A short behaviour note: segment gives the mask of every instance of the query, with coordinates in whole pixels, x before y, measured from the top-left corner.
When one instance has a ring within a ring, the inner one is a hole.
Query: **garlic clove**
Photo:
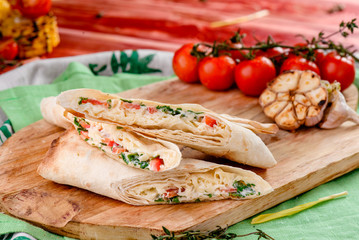
[[[316,106],[320,106],[320,107],[324,105],[327,101],[328,95],[327,90],[321,87],[319,88],[318,88],[308,92],[305,94],[308,99],[309,99],[312,104]]]
[[[298,88],[297,87],[300,76],[300,72],[298,71],[288,71],[290,72],[285,72],[280,75],[271,82],[268,85],[268,86],[272,91],[277,93],[282,92],[286,92],[293,91]]]
[[[318,107],[320,106],[310,106],[308,110],[307,116],[305,120],[305,126],[310,127],[315,125],[319,123],[321,120],[322,119],[325,107],[323,108]]]
[[[299,103],[305,106],[309,107],[311,104],[311,103],[307,97],[302,93],[298,93],[300,94],[295,94],[294,99],[294,101]]]
[[[296,102],[294,102],[296,116],[297,116],[298,121],[302,122],[302,124],[303,124],[307,115],[308,106],[306,106],[300,103]]]
[[[346,121],[351,121],[357,124],[359,124],[359,115],[352,109],[348,106],[343,95],[339,90],[339,88],[333,88],[329,98],[331,105],[325,112],[322,122],[319,125],[320,128],[327,129],[331,129],[339,127],[340,125]]]
[[[265,115],[272,119],[284,109],[288,103],[284,101],[278,101],[274,102],[268,106],[265,107],[264,110]]]
[[[284,109],[275,117],[275,121],[280,128],[287,130],[293,130],[298,128],[299,126],[300,128],[300,123],[298,122],[293,108],[294,108],[292,103],[288,103]]]
[[[273,103],[276,99],[276,93],[275,93],[269,89],[268,88],[263,91],[263,92],[260,96],[259,101],[259,105],[260,103],[261,107],[263,107],[267,106],[269,104]]]
[[[320,78],[316,73],[309,71],[303,71],[300,77],[298,84],[297,92],[305,92],[310,91],[319,87],[320,87],[321,83],[320,82]]]

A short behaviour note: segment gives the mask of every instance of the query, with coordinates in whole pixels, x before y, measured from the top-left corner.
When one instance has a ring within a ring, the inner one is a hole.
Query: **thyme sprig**
[[[261,230],[257,228],[255,232],[247,233],[249,234],[238,235],[234,233],[226,233],[227,229],[228,228],[222,228],[218,226],[215,230],[207,232],[196,231],[192,231],[192,230],[177,234],[168,230],[167,228],[163,227],[162,228],[166,235],[159,236],[151,235],[152,239],[155,240],[180,240],[184,239],[191,240],[217,240],[215,239],[221,240],[219,239],[227,240],[244,237],[252,235],[255,235],[259,237],[256,239],[265,239],[274,240],[274,238],[273,238]]]
[[[196,44],[193,48],[191,54],[199,59],[210,55],[216,57],[221,50],[229,51],[230,50],[239,50],[246,59],[253,59],[255,51],[259,50],[264,51],[277,47],[280,47],[287,50],[287,51],[283,57],[287,57],[289,53],[301,56],[309,60],[314,61],[316,56],[315,50],[335,50],[339,55],[344,57],[348,56],[352,57],[355,61],[359,62],[359,58],[355,56],[356,49],[353,49],[353,45],[345,47],[340,43],[333,42],[330,38],[338,34],[345,38],[354,33],[354,30],[358,27],[356,23],[356,18],[347,22],[341,21],[338,31],[326,35],[323,31],[319,32],[317,36],[310,39],[305,38],[303,35],[297,35],[302,37],[306,44],[302,44],[294,46],[288,45],[275,41],[272,36],[268,36],[265,41],[259,41],[258,39],[256,44],[252,46],[245,46],[243,43],[243,39],[247,36],[244,34],[239,34],[240,30],[232,37],[228,40],[223,42],[214,42],[213,44],[201,43]],[[232,43],[240,43],[242,47],[233,47]],[[244,55],[243,50],[249,52]]]

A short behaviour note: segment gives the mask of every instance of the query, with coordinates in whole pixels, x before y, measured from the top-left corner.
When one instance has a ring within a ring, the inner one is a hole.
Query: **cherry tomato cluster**
[[[292,50],[281,47],[268,48],[264,50],[260,49],[252,51],[252,58],[247,59],[248,54],[248,50],[241,48],[241,44],[237,43],[230,46],[229,50],[220,50],[215,54],[208,54],[199,58],[193,55],[193,51],[195,44],[189,43],[184,45],[175,52],[173,60],[173,69],[177,76],[183,81],[189,83],[200,82],[206,87],[211,90],[220,91],[228,89],[236,83],[237,87],[246,95],[255,97],[259,96],[266,87],[268,82],[275,78],[279,74],[288,70],[310,70],[320,75],[322,79],[332,82],[337,81],[341,83],[342,91],[353,83],[355,76],[355,67],[354,60],[349,56],[342,56],[335,51],[324,51],[320,49],[315,50],[315,61],[310,61],[299,55],[294,54]],[[305,44],[298,44],[299,47]]]

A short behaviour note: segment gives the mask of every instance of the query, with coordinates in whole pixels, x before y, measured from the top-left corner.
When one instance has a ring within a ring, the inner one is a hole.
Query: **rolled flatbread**
[[[208,201],[224,199],[233,199],[238,200],[254,198],[267,194],[273,190],[268,183],[255,173],[250,171],[193,159],[182,159],[180,165],[175,169],[163,172],[155,173],[128,167],[106,156],[103,152],[93,148],[81,140],[75,129],[70,129],[53,142],[44,159],[38,167],[38,173],[43,177],[55,182],[74,186],[134,205],[168,204],[189,202]]]
[[[65,118],[63,114],[65,110],[64,109],[64,108],[56,103],[56,97],[46,97],[48,98],[44,98],[41,100],[40,107],[41,113],[44,119],[45,120],[50,123],[55,125],[66,129],[72,127],[72,124]]]
[[[41,110],[44,117],[49,122],[62,127],[74,126],[82,140],[86,142],[90,145],[101,150],[110,157],[118,161],[123,164],[136,168],[158,172],[168,170],[178,166],[182,157],[178,146],[172,143],[158,139],[150,138],[131,132],[112,124],[100,123],[75,116],[66,112],[64,108],[56,104],[55,98],[45,98],[41,104]]]
[[[76,116],[100,122],[118,125],[125,128],[148,136],[160,138],[164,140],[184,145],[214,156],[223,157],[233,161],[253,166],[264,168],[273,167],[276,163],[272,154],[260,138],[250,130],[236,122],[240,118],[231,118],[226,115],[217,114],[197,104],[166,104],[147,100],[135,99],[125,99],[115,95],[102,93],[101,91],[89,89],[76,89],[63,92],[57,98],[57,103]],[[250,124],[254,129],[255,125]]]

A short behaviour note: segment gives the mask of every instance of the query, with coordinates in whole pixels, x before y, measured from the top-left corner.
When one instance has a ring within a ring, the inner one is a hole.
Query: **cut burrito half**
[[[247,125],[251,128],[259,129],[255,126],[263,126],[259,123],[255,124],[244,123],[240,123],[241,119],[224,115],[217,114],[197,104],[166,104],[147,100],[133,99],[125,99],[116,95],[106,94],[97,90],[87,89],[76,89],[61,93],[57,98],[57,103],[76,116],[111,124],[116,124],[127,129],[153,137],[159,138],[196,149],[208,154],[229,159],[240,163],[263,168],[273,167],[276,163],[272,154],[260,138],[250,130],[242,125]]]
[[[156,172],[169,170],[178,166],[182,157],[178,146],[172,143],[158,139],[150,138],[126,130],[118,126],[104,123],[100,123],[75,116],[65,111],[64,108],[56,104],[55,98],[49,98],[42,99],[41,106],[42,114],[47,121],[56,125],[61,126],[73,125],[81,139],[90,145],[104,152],[110,157],[122,163],[132,167]]]
[[[74,186],[134,205],[168,204],[190,202],[208,201],[224,199],[233,199],[238,200],[254,198],[264,195],[272,191],[271,186],[259,176],[253,172],[233,167],[221,165],[194,159],[182,159],[178,168],[164,172],[154,173],[128,167],[106,156],[102,151],[98,151],[82,141],[74,129],[70,129],[53,142],[45,157],[38,168],[38,173],[43,177],[55,182]]]

